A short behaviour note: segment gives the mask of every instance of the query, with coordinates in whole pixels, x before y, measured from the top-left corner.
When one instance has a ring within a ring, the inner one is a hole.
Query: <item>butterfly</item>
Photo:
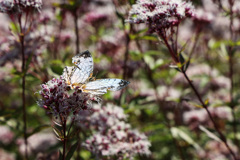
[[[96,80],[92,77],[93,73],[93,68],[94,64],[93,63],[93,59],[91,54],[88,50],[78,54],[72,58],[72,63],[76,65],[71,67],[67,66],[64,68],[62,76],[65,81],[70,88],[73,89],[77,87],[79,88],[79,91],[89,93],[95,95],[102,95],[108,92],[106,91],[108,90],[113,91],[117,91],[127,86],[130,82],[120,79],[111,79],[113,78],[105,79],[96,79]]]

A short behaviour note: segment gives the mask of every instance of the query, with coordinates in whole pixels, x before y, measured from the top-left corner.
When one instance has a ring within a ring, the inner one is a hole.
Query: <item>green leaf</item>
[[[52,126],[52,127],[57,139],[60,140],[62,140],[63,137],[61,131],[56,128],[57,127]]]
[[[25,74],[28,70],[30,64],[32,60],[33,54],[33,52],[31,52],[30,56],[28,58],[26,64],[24,73],[25,71]]]
[[[158,40],[157,36],[151,35],[146,35],[144,36],[139,37],[136,39],[144,40],[157,41],[158,41]]]
[[[185,63],[185,59],[180,51],[179,56],[179,57],[181,64],[184,64]]]
[[[206,99],[204,103],[206,105],[210,104],[209,103],[209,99]]]
[[[130,5],[133,5],[135,2],[135,0],[129,0]]]
[[[144,58],[143,56],[145,62],[148,64],[151,69],[155,68],[154,67],[155,61],[154,63],[154,58],[151,56],[147,54],[144,54]]]
[[[63,158],[63,156],[60,150],[59,151],[59,160],[62,160]]]
[[[20,27],[17,23],[11,22],[10,25],[10,30],[14,33],[18,33],[20,31]]]
[[[219,142],[221,142],[223,141],[214,134],[205,128],[204,126],[200,125],[199,128],[201,130],[207,134],[207,136]]]
[[[173,68],[180,72],[182,72],[179,68],[178,66],[174,65],[169,65],[170,68]]]
[[[188,60],[187,60],[186,64],[184,66],[184,71],[186,72],[188,68],[190,63],[190,59]]]
[[[192,145],[193,145],[196,150],[203,150],[189,135],[179,128],[175,127],[173,127],[171,128],[171,132],[173,136],[173,137],[177,138],[181,138],[187,142],[188,143]]]
[[[120,13],[116,11],[116,14],[118,18],[124,20],[126,18],[124,18],[123,14]]]
[[[67,152],[66,160],[70,160],[78,146],[78,142],[77,142],[72,146],[71,147],[68,153]]]
[[[55,60],[51,61],[50,67],[52,71],[56,74],[61,75],[63,71],[62,64],[63,63],[59,60]]]

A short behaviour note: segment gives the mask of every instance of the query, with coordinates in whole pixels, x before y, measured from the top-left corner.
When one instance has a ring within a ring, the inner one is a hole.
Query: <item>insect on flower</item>
[[[68,66],[64,68],[63,73],[63,78],[70,89],[78,88],[80,92],[91,93],[89,94],[97,95],[101,95],[107,93],[107,90],[114,91],[115,91],[119,90],[127,86],[130,82],[120,79],[98,79],[94,80],[93,76],[92,78],[93,72],[93,59],[91,54],[89,51],[85,51],[77,55],[72,58],[72,63],[76,64],[75,65],[70,67]]]

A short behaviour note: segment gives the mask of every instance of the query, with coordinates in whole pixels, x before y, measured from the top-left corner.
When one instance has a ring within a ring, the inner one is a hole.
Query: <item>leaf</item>
[[[171,132],[173,136],[173,137],[178,138],[180,137],[181,138],[187,142],[188,143],[194,146],[195,149],[198,150],[203,151],[203,150],[190,136],[182,130],[178,128],[174,127],[171,128]]]
[[[32,60],[33,54],[33,52],[31,52],[31,53],[27,60],[25,67],[25,72],[24,70],[25,74],[28,70],[30,64]]]
[[[203,108],[203,106],[192,102],[189,102],[190,104],[198,108]]]
[[[135,2],[135,0],[129,0],[130,5],[133,5]]]
[[[147,40],[154,41],[158,41],[158,38],[156,36],[152,35],[147,35],[139,37],[136,39],[143,40]]]
[[[185,63],[185,59],[180,51],[179,56],[179,58],[182,65]]]
[[[82,0],[68,0],[68,3],[53,3],[52,5],[56,7],[70,11],[74,11],[81,6]]]
[[[56,127],[52,126],[52,127],[57,139],[60,140],[62,140],[63,137],[61,131],[59,131]]]
[[[178,66],[174,65],[169,65],[170,68],[173,68],[180,72],[182,72],[179,68]]]
[[[59,151],[59,160],[62,160],[63,158],[63,156],[60,150]]]
[[[54,60],[52,61],[51,62],[51,63],[50,67],[52,71],[56,74],[61,75],[63,71],[62,64],[63,63],[59,60]]]
[[[154,58],[148,54],[144,54],[144,58],[143,56],[145,62],[148,64],[151,69],[153,69],[154,65],[155,65]]]
[[[209,103],[209,99],[206,99],[204,103],[206,105],[210,104]]]
[[[77,142],[72,146],[71,147],[68,153],[67,152],[66,160],[70,160],[74,153],[77,148],[78,144],[78,142]]]
[[[9,26],[10,30],[14,33],[18,33],[20,31],[20,27],[21,26],[17,25],[17,23],[11,22]]]
[[[220,139],[214,134],[205,128],[204,126],[200,125],[199,128],[201,130],[207,134],[207,136],[219,142],[222,142],[221,139]]]
[[[125,19],[123,15],[123,14],[120,13],[116,11],[116,14],[119,19],[124,20]]]
[[[184,72],[186,72],[188,68],[190,63],[190,59],[188,60],[187,61],[187,62],[184,66]]]

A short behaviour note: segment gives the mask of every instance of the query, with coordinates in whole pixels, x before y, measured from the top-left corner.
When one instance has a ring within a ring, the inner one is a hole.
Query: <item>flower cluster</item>
[[[17,143],[19,147],[19,151],[23,156],[26,148],[27,150],[29,155],[37,155],[38,153],[42,153],[46,152],[49,148],[57,144],[57,140],[54,134],[52,133],[47,133],[41,132],[43,133],[38,133],[33,135],[29,137],[27,141],[28,141],[28,146],[26,146],[23,140],[24,139],[18,139]]]
[[[219,160],[219,159],[223,160],[227,159],[231,159],[231,155],[229,154],[228,150],[225,145],[221,142],[211,140],[207,142],[205,146],[206,149],[205,150],[203,153],[197,153],[199,156],[199,158],[204,159]],[[238,154],[238,150],[236,146],[230,142],[227,143],[229,143],[229,147],[232,149],[235,154]]]
[[[0,3],[0,12],[7,13],[20,13],[25,10],[31,8],[39,10],[41,8],[42,4],[42,0],[1,0]]]
[[[211,12],[208,12],[202,9],[197,9],[195,12],[194,16],[193,14],[193,20],[195,24],[200,25],[204,25],[208,24],[213,21],[214,16],[213,15]]]
[[[71,112],[74,114],[76,114],[81,110],[85,109],[89,109],[91,106],[91,100],[95,100],[95,96],[85,93],[78,93],[78,87],[77,87],[73,90],[69,90],[69,88],[61,76],[59,80],[54,78],[46,83],[47,84],[42,84],[41,87],[42,88],[39,92],[42,98],[38,101],[38,105],[49,111],[49,113],[54,115],[57,118],[59,114],[66,116]]]
[[[83,145],[89,150],[98,156],[104,156],[108,157],[113,156],[117,156],[119,159],[124,158],[131,158],[138,154],[142,154],[149,155],[150,153],[149,148],[151,144],[150,143],[145,135],[140,133],[136,130],[132,130],[130,124],[126,123],[125,121],[127,117],[124,113],[122,108],[116,106],[108,105],[104,107],[100,107],[99,105],[94,105],[92,109],[93,113],[87,117],[86,117],[84,122],[88,121],[88,127],[92,128],[97,132],[93,136],[87,139]],[[83,118],[83,114],[79,114],[80,119],[76,120],[82,124]]]
[[[0,141],[1,143],[6,145],[11,143],[12,142],[14,138],[14,133],[8,128],[10,127],[4,126],[1,125],[0,128],[1,132],[0,133]]]
[[[177,26],[181,21],[182,20],[187,17],[191,17],[193,14],[193,7],[191,3],[189,2],[184,2],[181,0],[137,0],[137,4],[133,5],[133,6],[130,12],[129,18],[127,21],[131,23],[145,23],[149,25],[150,32],[159,32],[163,30],[163,29],[167,29],[173,26]]]
[[[108,15],[107,14],[97,13],[94,11],[92,11],[90,12],[85,15],[84,21],[87,23],[91,24],[93,26],[98,27],[102,23],[108,19]]]
[[[201,110],[194,110],[187,112],[184,113],[184,121],[189,125],[191,129],[197,129],[199,125],[206,125],[211,126],[212,124],[207,113],[204,109],[199,109]],[[208,109],[215,120],[218,120],[218,122],[222,122],[220,121],[225,120],[232,121],[233,117],[232,119],[231,109],[228,107],[220,107],[214,108],[212,107]]]

